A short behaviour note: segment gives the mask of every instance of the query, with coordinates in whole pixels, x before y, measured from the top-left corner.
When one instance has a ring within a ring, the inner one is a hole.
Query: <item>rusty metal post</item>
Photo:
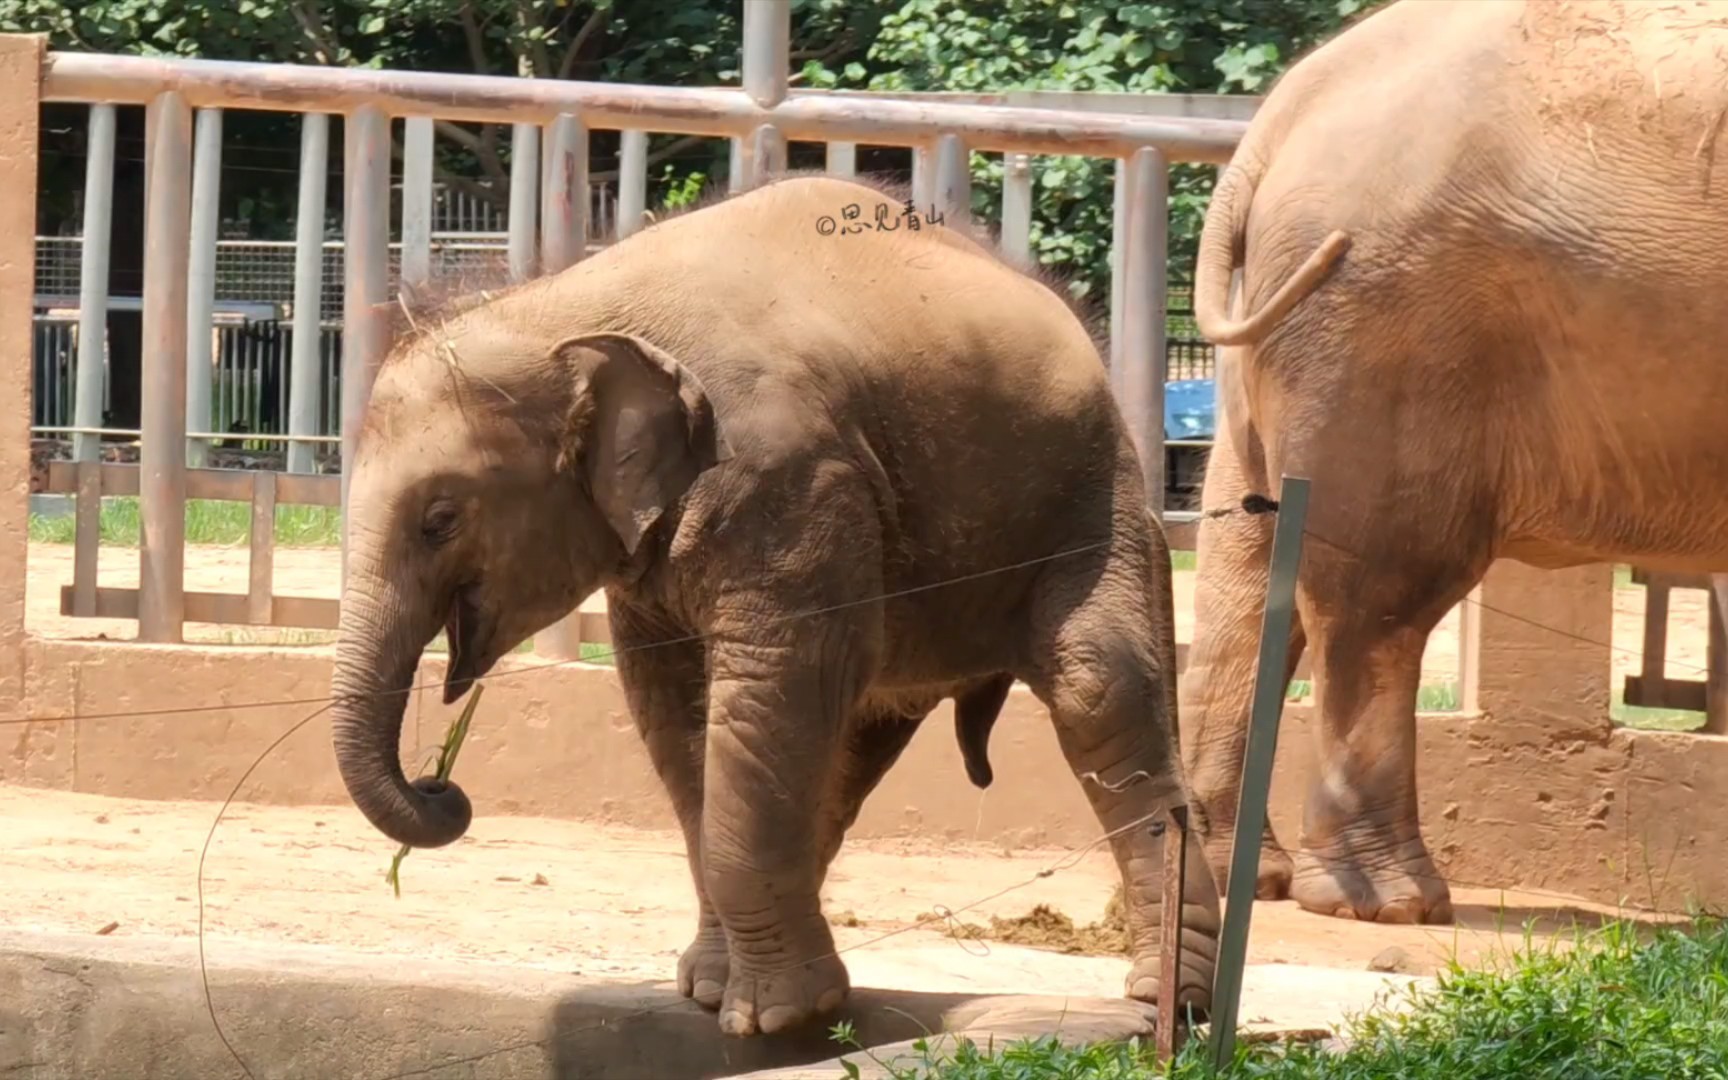
[[[307,113],[302,118],[300,166],[296,229],[290,380],[289,434],[302,437],[320,434],[322,374],[321,355],[324,243],[327,192],[329,117],[322,113]],[[311,473],[315,470],[314,444],[302,441],[290,441],[287,452],[288,472]]]
[[[577,117],[566,113],[549,125],[546,142],[548,165],[542,208],[542,242],[545,274],[556,274],[579,261],[586,253],[588,201],[588,133]],[[580,613],[574,610],[533,637],[535,655],[558,661],[578,660],[581,655]]]
[[[510,279],[514,282],[524,282],[535,276],[538,262],[537,247],[540,166],[539,161],[540,139],[539,126],[529,123],[513,124],[508,217],[508,251]]]
[[[146,168],[148,183],[145,230],[140,476],[141,541],[138,639],[149,642],[180,642],[184,623],[184,536],[186,489],[186,392],[188,264],[191,207],[192,113],[183,96],[170,90],[149,105],[151,141]]]
[[[1162,519],[1165,487],[1164,402],[1166,367],[1167,246],[1168,228],[1168,169],[1162,154],[1149,147],[1118,163],[1123,177],[1121,211],[1114,223],[1115,275],[1120,277],[1120,341],[1111,373],[1112,386],[1140,458],[1146,497],[1152,510]]]
[[[647,167],[646,163],[648,136],[647,132],[639,130],[625,130],[621,135],[620,168],[616,223],[616,239],[622,240],[642,229],[646,201]]]
[[[1030,157],[1024,154],[1011,153],[1004,156],[1004,178],[999,245],[1004,252],[1020,260],[1031,262],[1030,235],[1033,190]]]
[[[786,99],[789,86],[791,0],[751,0],[743,5],[742,83],[744,89],[755,105],[764,110],[774,109]],[[787,154],[786,141],[782,133],[771,124],[764,124],[752,131],[750,159],[743,162],[744,188],[755,187],[770,177],[785,172]]]
[[[580,261],[586,254],[589,206],[589,133],[578,118],[571,114],[562,114],[546,129],[543,196],[541,216],[543,273],[555,274]]]
[[[343,544],[342,575],[345,584],[348,531],[352,520],[349,491],[358,439],[372,385],[388,345],[388,293],[389,189],[391,158],[389,117],[378,107],[366,104],[345,119],[345,299],[341,379],[342,401],[342,451],[341,496],[343,512]]]
[[[110,241],[115,154],[116,116],[114,105],[98,103],[90,108],[86,164],[84,216],[80,252],[81,269],[74,425],[85,430],[102,427],[105,382],[106,322],[110,269]],[[99,460],[100,436],[80,432],[74,435],[73,460],[93,462]]]
[[[206,432],[217,430],[212,412],[213,332],[222,148],[222,112],[218,109],[200,109],[196,115],[196,120],[188,292],[186,377],[187,421],[190,431]],[[187,438],[187,465],[201,468],[207,463],[209,448],[203,439]]]
[[[1180,962],[1183,927],[1183,903],[1189,842],[1186,806],[1178,804],[1168,808],[1162,832],[1163,851],[1159,1001],[1157,1005],[1156,1053],[1159,1063],[1168,1062],[1181,1048],[1183,1025],[1179,1017],[1176,1000],[1180,992]]]
[[[934,202],[941,212],[945,222],[951,223],[957,228],[964,227],[970,221],[970,154],[963,139],[959,135],[947,134],[938,138],[936,150],[936,177]]]

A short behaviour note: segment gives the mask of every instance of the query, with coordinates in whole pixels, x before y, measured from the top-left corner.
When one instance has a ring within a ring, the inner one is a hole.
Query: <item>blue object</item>
[[[1211,439],[1215,437],[1216,411],[1215,382],[1211,379],[1169,381],[1165,387],[1164,410],[1165,438],[1175,440]]]

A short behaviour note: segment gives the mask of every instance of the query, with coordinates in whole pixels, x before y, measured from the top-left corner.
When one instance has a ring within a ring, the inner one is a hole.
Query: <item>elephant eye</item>
[[[449,500],[440,499],[429,504],[425,511],[421,525],[422,537],[430,544],[435,546],[445,543],[453,537],[457,529],[459,514],[457,506]]]

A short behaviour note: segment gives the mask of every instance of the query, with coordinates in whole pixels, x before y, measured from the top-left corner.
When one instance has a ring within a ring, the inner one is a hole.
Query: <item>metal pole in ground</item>
[[[1212,1001],[1210,1047],[1215,1069],[1222,1070],[1233,1054],[1249,929],[1280,721],[1287,688],[1285,674],[1309,493],[1309,480],[1285,475],[1281,480],[1256,675],[1235,827],[1225,910],[1220,938]]]
[[[345,117],[345,202],[343,354],[341,363],[342,429],[341,494],[343,514],[342,578],[346,581],[347,538],[352,518],[349,496],[358,438],[374,381],[388,343],[388,295],[389,187],[391,160],[390,119],[379,107],[366,104]]]
[[[196,121],[188,293],[186,374],[187,420],[190,430],[205,432],[213,430],[212,399],[213,355],[212,338],[218,231],[223,117],[220,109],[199,109]],[[209,448],[203,439],[187,439],[187,465],[202,468],[207,463]]]
[[[322,113],[307,113],[302,116],[300,168],[296,228],[289,413],[289,434],[299,437],[320,434],[321,390],[321,337],[324,245],[328,163],[329,116]],[[292,441],[288,444],[287,465],[289,473],[311,473],[315,471],[315,444],[308,442]]]
[[[435,139],[434,121],[429,118],[408,118],[404,123],[401,274],[401,290],[410,301],[422,298],[431,278],[430,250],[433,213],[433,159]]]
[[[1166,338],[1168,203],[1168,167],[1161,152],[1147,147],[1117,164],[1123,180],[1114,232],[1115,259],[1113,289],[1119,310],[1115,319],[1120,340],[1115,345],[1110,382],[1140,459],[1148,504],[1162,521],[1165,489],[1164,399],[1167,361]]]
[[[1030,154],[1009,153],[1004,157],[1004,176],[999,245],[1003,252],[1030,264],[1030,231],[1032,215],[1032,175]]]
[[[81,429],[101,428],[105,378],[106,330],[115,152],[116,116],[114,105],[96,104],[90,110],[86,168],[84,217],[80,253],[81,270],[74,424]],[[100,437],[92,434],[75,434],[73,452],[76,461],[98,461]]]
[[[541,223],[542,231],[543,273],[554,275],[581,260],[586,253],[587,221],[589,206],[589,137],[587,129],[574,114],[561,114],[547,128]],[[559,662],[581,658],[580,612],[575,610],[534,636],[533,647],[536,654]]]
[[[958,229],[966,226],[970,218],[970,154],[964,140],[958,135],[946,134],[938,138],[936,152],[936,168],[935,203],[945,222]]]
[[[531,123],[513,124],[508,219],[508,254],[510,279],[516,284],[535,277],[538,260],[537,254],[540,166],[539,162],[540,132],[539,126]]]
[[[138,640],[177,643],[182,639],[184,619],[184,539],[186,484],[186,428],[187,288],[191,199],[192,113],[184,97],[175,90],[160,95],[148,106],[152,139],[146,157],[147,188],[145,234],[140,474],[141,535]]]
[[[642,229],[646,202],[648,133],[640,130],[626,130],[621,133],[619,184],[616,223],[616,239],[621,240]]]
[[[789,56],[791,0],[749,0],[743,6],[742,84],[745,91],[756,105],[763,109],[773,109],[786,99],[789,86]],[[734,160],[743,174],[741,188],[748,189],[785,170],[787,154],[786,140],[774,125],[764,124],[752,133],[749,153],[735,153]]]

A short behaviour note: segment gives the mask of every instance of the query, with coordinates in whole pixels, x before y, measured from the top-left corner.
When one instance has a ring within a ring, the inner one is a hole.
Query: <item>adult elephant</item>
[[[1316,675],[1317,765],[1294,861],[1265,828],[1257,892],[1333,916],[1391,922],[1450,921],[1449,893],[1421,837],[1416,798],[1415,713],[1421,658],[1430,632],[1500,558],[1548,569],[1615,560],[1692,573],[1728,567],[1728,500],[1714,494],[1728,468],[1721,418],[1728,413],[1728,177],[1718,144],[1728,107],[1720,48],[1728,38],[1728,4],[1549,0],[1403,0],[1375,13],[1295,64],[1269,94],[1215,191],[1197,262],[1197,322],[1221,350],[1223,428],[1204,483],[1204,508],[1227,512],[1200,526],[1195,637],[1183,692],[1186,761],[1211,861],[1224,888],[1273,517],[1228,511],[1249,494],[1271,495],[1281,473],[1313,480],[1292,663],[1306,646]],[[1230,309],[1231,274],[1240,267],[1239,316]]]
[[[817,893],[863,801],[934,706],[953,696],[969,776],[990,783],[983,741],[1014,679],[1024,680],[1052,713],[1061,747],[1109,833],[1125,886],[1134,954],[1126,992],[1147,1002],[1158,999],[1161,847],[1149,827],[1165,806],[1185,802],[1173,725],[1175,653],[1168,548],[1148,509],[1137,458],[1092,339],[1057,294],[953,230],[904,220],[899,205],[869,186],[828,178],[791,178],[656,225],[557,275],[528,283],[447,318],[426,318],[379,371],[353,468],[348,568],[336,669],[334,739],[342,777],[357,807],[390,839],[420,847],[450,844],[469,827],[472,805],[456,785],[404,777],[398,745],[406,691],[427,644],[442,628],[452,648],[444,697],[453,702],[515,645],[604,588],[627,702],[684,829],[701,917],[678,969],[679,985],[737,1035],[788,1029],[837,1008],[849,986]],[[1187,879],[1180,999],[1205,1009],[1212,976],[1219,904],[1197,847]]]

